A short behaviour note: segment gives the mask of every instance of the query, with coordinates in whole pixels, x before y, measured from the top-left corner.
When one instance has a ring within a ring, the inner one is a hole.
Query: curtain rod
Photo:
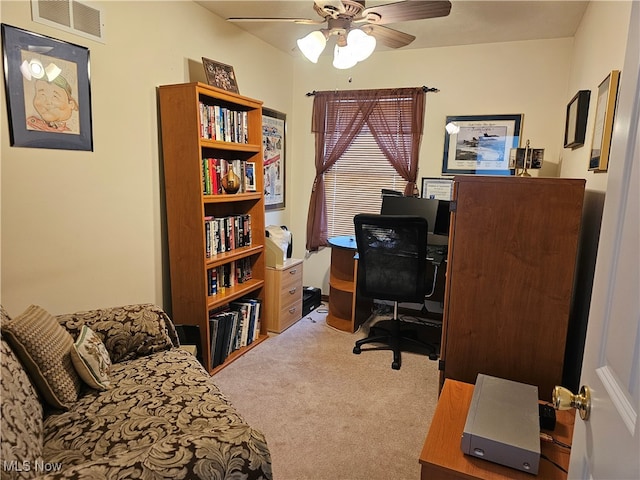
[[[422,90],[427,93],[436,93],[440,91],[438,88],[432,87],[422,86]],[[313,96],[318,92],[316,91],[315,90],[311,92],[307,92],[305,95],[309,97],[309,96]]]

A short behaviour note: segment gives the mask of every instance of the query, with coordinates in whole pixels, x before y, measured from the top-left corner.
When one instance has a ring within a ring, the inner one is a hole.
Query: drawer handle
[[[293,307],[288,310],[291,314],[295,312],[296,311],[296,307]]]
[[[297,287],[295,287],[290,290],[289,291],[290,294],[294,294],[297,290]]]
[[[292,275],[293,275],[297,273],[297,269],[293,269],[288,272]]]

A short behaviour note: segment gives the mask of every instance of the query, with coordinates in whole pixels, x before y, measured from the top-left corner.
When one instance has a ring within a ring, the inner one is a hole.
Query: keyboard
[[[445,259],[447,255],[448,245],[427,245],[427,260],[430,261],[434,264],[440,265]]]
[[[447,254],[448,246],[446,245],[427,245],[427,255],[428,257],[432,257],[435,255],[439,255],[444,256]]]

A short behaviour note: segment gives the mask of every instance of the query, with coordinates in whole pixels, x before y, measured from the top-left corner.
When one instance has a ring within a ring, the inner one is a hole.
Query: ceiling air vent
[[[106,43],[105,34],[104,15],[101,10],[87,4],[72,0],[31,0],[32,10],[32,19],[36,22],[43,24],[90,39],[98,41],[102,43]]]

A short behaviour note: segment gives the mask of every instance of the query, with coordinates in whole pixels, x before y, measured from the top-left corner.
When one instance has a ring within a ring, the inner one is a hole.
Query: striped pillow
[[[46,402],[57,409],[67,409],[78,400],[81,384],[81,380],[74,368],[71,357],[71,351],[73,347],[73,338],[57,321],[54,317],[39,306],[31,305],[23,313],[12,320],[2,324],[2,331],[21,361]]]
[[[107,390],[110,386],[109,374],[111,367],[111,360],[105,346],[99,336],[92,330],[88,326],[84,325],[81,330],[80,334],[74,344],[71,352],[73,365],[81,378],[92,388],[99,390]]]

